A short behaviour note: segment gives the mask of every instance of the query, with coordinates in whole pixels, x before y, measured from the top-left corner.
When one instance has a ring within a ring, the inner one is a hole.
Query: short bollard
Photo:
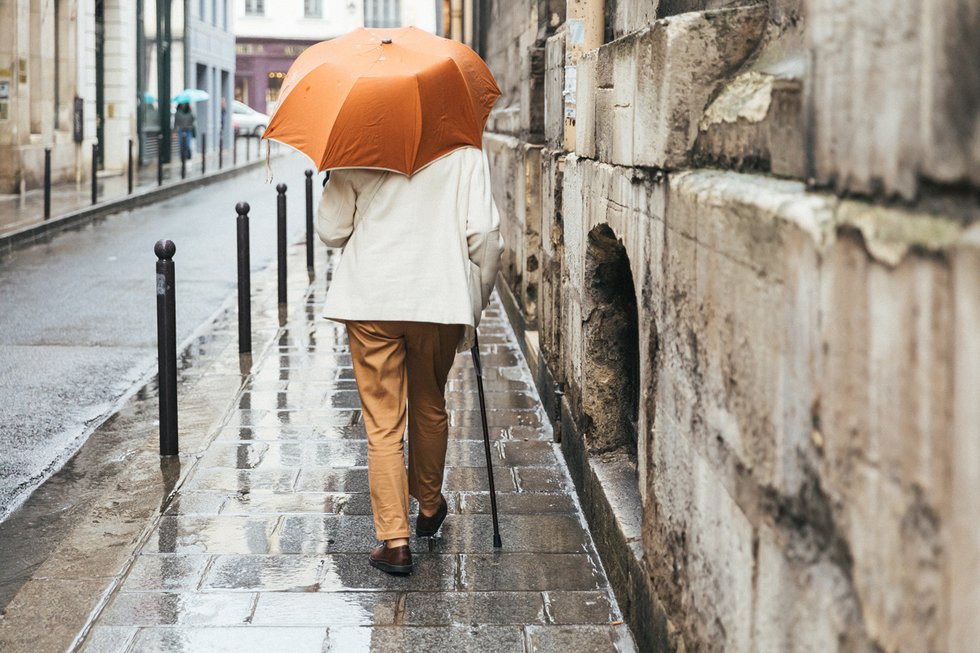
[[[223,167],[223,147],[224,135],[219,139],[218,156],[218,170],[221,170]]]
[[[305,189],[306,193],[306,250],[307,266],[309,274],[312,280],[314,273],[314,253],[313,230],[313,170],[308,169],[305,171],[306,181]]]
[[[278,301],[281,306],[287,304],[287,278],[286,241],[287,237],[286,220],[286,196],[287,186],[283,183],[279,183],[276,188],[278,195],[277,199],[278,265]]]
[[[133,175],[134,171],[133,164],[133,141],[130,137],[128,141],[127,170],[127,194],[132,194],[134,182]]]
[[[206,167],[207,137],[206,133],[201,133],[201,173],[203,176],[206,172]]]
[[[239,138],[237,134],[233,134],[233,146],[232,150],[233,158],[233,166],[237,166],[237,142]]]
[[[160,456],[178,455],[177,413],[177,378],[175,309],[174,264],[175,244],[169,240],[159,240],[154,247],[154,251],[158,258],[156,269],[157,319],[159,372],[158,379],[160,406]]]
[[[43,196],[44,212],[44,220],[50,219],[51,205],[51,148],[45,148],[44,161],[44,192]]]
[[[157,156],[157,163],[158,161],[157,172],[158,186],[162,186],[163,182],[163,157],[162,153],[163,149],[163,135],[158,133],[157,141],[158,145]]]
[[[251,353],[251,320],[250,297],[250,261],[249,238],[249,203],[241,202],[234,207],[237,213],[237,237],[238,293],[239,335],[239,354]]]
[[[97,175],[99,145],[97,141],[92,144],[92,160],[91,183],[91,202],[93,205],[97,203],[98,195],[98,191],[97,184],[98,180]]]

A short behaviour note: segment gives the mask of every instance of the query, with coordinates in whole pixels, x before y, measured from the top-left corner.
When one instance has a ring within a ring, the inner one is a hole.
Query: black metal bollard
[[[206,172],[206,162],[207,142],[206,133],[201,133],[201,173],[203,176]]]
[[[46,220],[50,218],[51,206],[51,148],[45,148],[44,153],[44,188],[43,192],[44,218]]]
[[[185,155],[182,149],[180,158],[181,164],[181,172],[180,170],[181,179],[185,179],[186,175],[186,162]]]
[[[314,253],[313,230],[313,170],[308,169],[305,171],[306,181],[305,189],[306,193],[306,254],[308,271],[311,277],[314,275]]]
[[[287,237],[286,220],[286,196],[287,186],[283,183],[279,183],[276,188],[278,195],[277,199],[278,253],[278,301],[281,306],[287,304],[287,280],[286,241]]]
[[[156,281],[159,372],[158,379],[160,406],[160,456],[178,455],[177,413],[177,377],[175,311],[174,265],[175,244],[169,240],[159,240],[154,247],[154,251],[158,258],[156,266]]]
[[[158,155],[157,159],[158,163],[157,170],[158,186],[162,186],[163,182],[163,158],[162,154],[163,144],[163,135],[159,133],[157,138],[158,142]]]
[[[134,171],[133,166],[133,141],[130,137],[128,141],[127,168],[127,194],[132,194],[134,181],[133,176]]]
[[[91,202],[93,205],[97,203],[98,195],[98,191],[97,184],[98,180],[97,175],[99,145],[97,141],[92,143],[92,160],[91,183]]]
[[[237,166],[237,148],[238,134],[233,134],[233,146],[232,150],[233,158],[233,166]]]
[[[223,167],[223,147],[224,137],[223,133],[219,139],[218,156],[218,170],[221,170]]]
[[[250,205],[245,202],[239,202],[235,208],[237,215],[237,243],[238,287],[239,339],[239,353],[251,353],[251,348],[250,273],[249,218]]]

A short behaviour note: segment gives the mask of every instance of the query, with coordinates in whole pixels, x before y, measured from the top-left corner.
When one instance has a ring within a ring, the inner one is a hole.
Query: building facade
[[[141,161],[156,158],[161,124],[176,147],[170,129],[172,106],[168,99],[187,86],[208,91],[210,99],[195,106],[200,134],[210,134],[209,149],[216,147],[222,122],[222,97],[226,107],[231,103],[235,59],[231,0],[92,0],[13,0],[0,4],[0,193],[20,193],[43,185],[45,148],[51,149],[52,183],[83,182],[91,173],[92,144],[99,143],[97,167],[112,174],[126,170],[131,139],[135,156]],[[165,58],[167,74],[161,79],[161,52]],[[230,118],[225,119],[225,133],[230,135]],[[156,38],[161,27],[165,38]],[[160,103],[161,91],[167,99]]]
[[[187,86],[208,91],[209,99],[195,105],[198,133],[201,141],[198,145],[198,152],[203,145],[210,152],[216,151],[219,146],[231,147],[231,107],[235,74],[236,56],[234,29],[234,16],[231,0],[191,0],[187,12],[187,31],[185,78],[191,82]]]
[[[0,4],[0,193],[20,193],[43,185],[45,148],[51,149],[52,182],[83,181],[90,173],[93,142],[101,144],[98,154],[102,168],[124,170],[135,118],[135,79],[133,63],[135,49],[134,11],[131,3],[114,0],[83,2],[75,0],[12,0]]]
[[[285,75],[295,58],[310,45],[345,34],[359,27],[395,27],[413,25],[431,32],[436,32],[436,3],[430,0],[289,0],[273,3],[268,0],[236,0],[236,31],[237,67],[234,95],[236,99],[263,113],[272,113]]]
[[[973,651],[980,639],[980,401],[980,80],[961,66],[976,59],[978,12],[950,2],[925,8],[911,0],[890,3],[888,20],[873,20],[862,3],[788,0],[722,2],[675,0],[451,0],[448,24],[480,46],[503,92],[485,134],[506,246],[498,288],[518,328],[620,603],[643,651]]]

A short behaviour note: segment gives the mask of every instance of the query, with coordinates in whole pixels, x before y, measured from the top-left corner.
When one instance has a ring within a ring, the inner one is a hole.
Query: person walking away
[[[488,305],[504,243],[499,232],[499,214],[491,196],[489,163],[483,151],[470,145],[450,152],[409,176],[377,169],[335,169],[323,190],[317,221],[318,236],[329,246],[344,248],[327,296],[322,316],[346,325],[368,441],[368,473],[375,535],[382,542],[370,553],[369,564],[389,573],[404,574],[412,572],[409,519],[409,494],[417,499],[420,507],[415,526],[417,536],[434,536],[449,511],[442,489],[448,434],[445,387],[456,353],[470,349],[483,309]],[[408,466],[404,465],[404,432],[408,429]]]
[[[180,103],[177,108],[174,120],[174,128],[177,132],[179,141],[181,160],[189,160],[192,156],[191,142],[196,135],[196,124],[195,117],[188,103]]]

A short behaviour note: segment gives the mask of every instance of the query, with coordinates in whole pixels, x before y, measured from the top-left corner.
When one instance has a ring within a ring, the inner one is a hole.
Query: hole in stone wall
[[[627,252],[608,225],[603,224],[593,229],[588,236],[585,273],[586,279],[585,315],[582,326],[585,344],[583,408],[587,421],[585,432],[590,448],[597,450],[627,449],[635,457],[637,444],[637,424],[640,392],[639,383],[639,342],[636,294]]]

